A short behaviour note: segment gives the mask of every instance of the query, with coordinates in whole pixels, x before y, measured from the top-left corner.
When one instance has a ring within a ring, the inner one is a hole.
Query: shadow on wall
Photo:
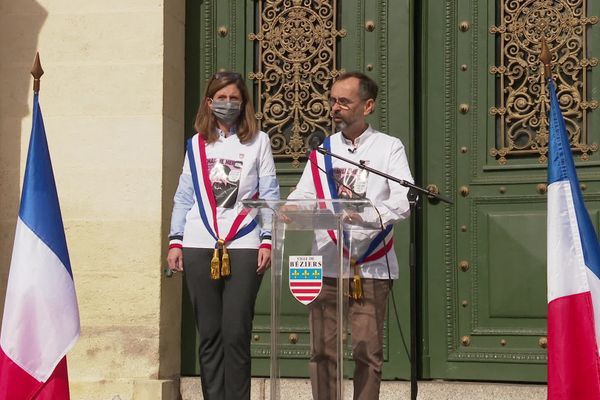
[[[47,11],[35,0],[0,0],[0,320],[4,309],[4,300],[20,198],[21,172],[21,156],[27,154],[21,152],[21,145],[27,145],[31,128],[31,109],[29,105],[33,96],[30,70],[37,50],[39,33],[48,15]]]

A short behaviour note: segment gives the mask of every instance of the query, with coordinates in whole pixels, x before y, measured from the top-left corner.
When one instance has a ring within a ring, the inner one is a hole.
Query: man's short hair
[[[336,82],[342,81],[351,78],[355,78],[359,80],[359,95],[362,101],[370,99],[376,100],[378,92],[378,86],[376,82],[371,78],[365,74],[360,72],[346,72],[341,74],[340,74],[336,80]]]

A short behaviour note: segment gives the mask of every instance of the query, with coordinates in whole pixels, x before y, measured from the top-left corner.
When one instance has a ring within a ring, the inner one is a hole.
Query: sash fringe
[[[353,284],[351,290],[351,298],[355,300],[359,300],[363,298],[363,293],[361,280],[360,273],[360,265],[355,263],[353,266],[354,270]]]
[[[211,260],[211,272],[210,270],[211,279],[216,280],[220,279],[220,265],[219,252],[219,248],[215,247],[212,259]]]

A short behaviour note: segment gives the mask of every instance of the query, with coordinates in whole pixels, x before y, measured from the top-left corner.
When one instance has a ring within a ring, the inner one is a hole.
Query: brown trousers
[[[383,329],[387,303],[390,287],[389,280],[362,279],[364,296],[359,301],[349,300],[348,320],[351,326],[351,331],[353,358],[355,363],[354,378],[354,400],[375,400],[379,398],[383,359]],[[337,328],[336,305],[337,288],[335,278],[324,278],[322,291],[317,299],[310,305],[309,318],[311,333],[311,356],[309,364],[309,371],[313,395],[314,400],[336,400],[336,377],[337,369],[336,354]]]

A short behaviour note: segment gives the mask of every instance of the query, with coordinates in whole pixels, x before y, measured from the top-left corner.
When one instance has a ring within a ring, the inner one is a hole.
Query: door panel
[[[422,15],[424,74],[422,90],[425,94],[423,115],[424,133],[421,165],[426,181],[434,183],[456,200],[454,206],[427,204],[424,211],[423,233],[424,335],[424,377],[436,378],[529,381],[546,381],[546,164],[543,151],[543,136],[532,136],[537,144],[533,147],[517,137],[512,144],[503,139],[502,129],[528,121],[530,133],[543,133],[545,105],[537,101],[545,95],[535,60],[536,27],[546,26],[541,22],[528,30],[529,40],[520,42],[519,25],[529,13],[537,12],[536,6],[555,8],[536,15],[530,21],[542,21],[545,15],[559,15],[558,20],[565,18],[566,9],[556,8],[560,2],[540,2],[512,1],[510,10],[503,1],[448,1],[441,2],[427,1]],[[581,151],[575,151],[579,175],[586,188],[584,192],[589,210],[596,216],[598,211],[598,191],[599,153],[593,150],[581,158]],[[579,118],[589,133],[583,144],[592,146],[598,142],[598,112],[587,108],[587,116]],[[600,82],[594,67],[576,79],[589,95]],[[588,38],[585,58],[599,54],[597,44],[592,45],[591,35],[597,37],[597,26],[583,25]],[[515,65],[506,60],[519,58],[520,52],[531,55],[530,63],[519,64],[526,79],[513,79]],[[571,105],[568,95],[562,98],[563,112],[572,116],[585,108]],[[563,31],[556,36],[548,36],[558,54],[565,54],[559,43],[567,33]],[[598,15],[598,7],[588,0],[587,16]],[[564,64],[554,70],[561,80],[569,66]],[[514,36],[499,36],[503,28]],[[521,101],[511,95],[521,90]],[[510,148],[505,157],[498,150]]]
[[[254,25],[254,5],[250,2],[239,0],[224,1],[210,0],[186,1],[186,51],[185,130],[185,140],[196,134],[193,125],[198,106],[208,81],[214,72],[221,70],[231,70],[246,74],[253,68],[253,50],[245,45],[248,32]],[[184,284],[182,307],[182,358],[181,375],[199,375],[200,371],[198,360],[198,340],[192,308],[187,291]],[[251,90],[251,81],[246,83]]]
[[[481,274],[473,278],[479,281],[474,305],[480,309],[473,312],[481,317],[476,320],[475,330],[483,333],[489,329],[506,330],[506,333],[527,330],[526,324],[542,333],[545,326],[546,309],[545,294],[542,285],[532,286],[530,282],[536,282],[545,272],[545,260],[544,253],[540,251],[540,242],[544,242],[546,231],[546,214],[541,210],[539,198],[520,205],[526,209],[519,212],[514,211],[515,203],[482,203],[475,205],[475,241],[472,245],[477,248],[478,258],[477,264],[481,267]],[[528,267],[523,270],[523,260],[527,260]],[[520,302],[514,302],[517,297]]]
[[[369,120],[376,128],[401,138],[407,149],[409,159],[413,160],[412,125],[412,98],[408,95],[412,89],[411,21],[412,1],[330,0],[327,7],[334,7],[336,11],[334,20],[336,29],[345,31],[335,42],[335,69],[360,70],[370,75],[380,86],[377,109]],[[201,2],[187,1],[186,32],[187,67],[186,72],[186,117],[189,122],[187,135],[193,134],[192,122],[205,83],[216,69],[229,69],[245,73],[247,84],[254,94],[258,112],[265,111],[261,118],[276,109],[263,110],[274,90],[271,86],[269,90],[258,89],[266,67],[275,63],[273,59],[261,59],[257,46],[265,42],[258,35],[268,27],[261,25],[259,1],[227,1],[206,0]],[[311,131],[300,129],[299,142],[291,142],[293,124],[281,124],[283,135],[269,129],[278,123],[261,119],[264,129],[271,136],[282,197],[286,197],[296,184],[306,160],[304,155],[284,156],[305,151],[301,149]],[[306,377],[308,373],[309,339],[308,322],[295,317],[299,303],[283,306],[287,337],[280,338],[286,343],[291,333],[297,334],[299,340],[286,349],[287,359],[282,365],[283,376]],[[269,376],[269,349],[270,279],[265,275],[257,301],[252,346],[254,376]],[[410,329],[407,312],[408,298],[407,263],[408,223],[403,223],[396,230],[395,247],[400,260],[401,279],[393,285],[402,330],[407,338]],[[386,322],[384,351],[386,363],[384,374],[385,378],[407,377],[409,369],[398,326],[393,316]],[[184,311],[182,333],[182,375],[195,375],[199,373],[196,350],[197,340],[187,297],[184,297]],[[298,2],[286,0],[277,11],[286,16],[283,24],[293,25],[294,17],[289,14],[292,6],[313,7],[304,13],[313,20],[295,20],[303,28],[326,25],[320,23],[314,11],[319,2]],[[292,250],[295,254],[310,254],[309,240]],[[326,108],[330,83],[316,96],[322,96],[322,103]],[[323,122],[326,132],[331,132],[331,120],[327,116]],[[270,35],[286,35],[291,32],[279,30]],[[290,150],[287,154],[282,147],[281,136]],[[293,95],[283,107],[293,107]],[[294,93],[294,85],[287,87],[287,92]],[[301,84],[312,78],[306,77],[296,83]],[[297,120],[308,121],[309,115]],[[266,7],[268,2],[262,0],[262,6]],[[312,39],[309,34],[301,40]],[[300,39],[292,34],[291,39]]]

